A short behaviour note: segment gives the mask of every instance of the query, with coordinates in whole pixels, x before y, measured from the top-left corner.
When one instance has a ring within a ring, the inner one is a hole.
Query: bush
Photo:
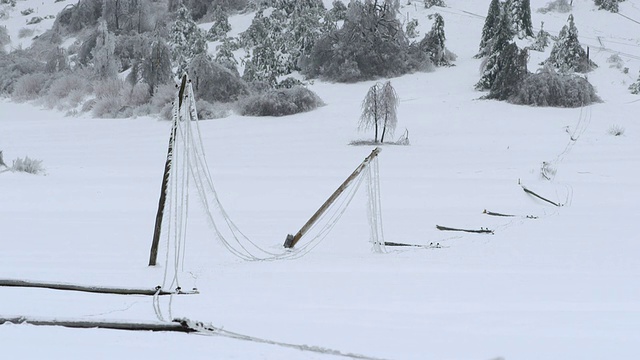
[[[543,8],[538,9],[538,12],[542,13],[553,12],[565,13],[570,12],[572,7],[571,6],[569,2],[569,0],[554,0],[554,1],[547,3],[547,5]]]
[[[14,86],[12,97],[15,101],[24,101],[33,100],[39,97],[44,91],[49,78],[46,74],[42,73],[34,73],[25,75],[18,79]]]
[[[21,77],[27,74],[31,74],[45,71],[44,70],[44,65],[42,62],[35,60],[24,50],[16,50],[7,55],[0,53],[0,93],[12,93],[15,82]]]
[[[36,174],[44,172],[44,168],[42,166],[42,161],[29,158],[27,155],[24,159],[18,158],[14,160],[11,168],[12,171],[24,172],[32,174]]]
[[[21,28],[18,33],[18,38],[20,38],[20,39],[33,36],[35,32],[35,29],[29,28]]]
[[[624,127],[617,125],[613,124],[608,130],[608,133],[613,136],[620,136],[624,135],[625,131]]]
[[[88,78],[81,75],[82,74],[66,72],[68,73],[63,73],[55,80],[51,84],[47,93],[46,101],[48,106],[63,109],[77,106],[85,95],[91,93],[91,86]],[[80,95],[80,101],[78,98]]]
[[[242,101],[240,105],[240,114],[247,116],[282,116],[295,114],[312,110],[324,104],[320,98],[313,92],[301,86],[297,86],[290,89],[271,90],[263,94],[250,97]]]
[[[558,107],[578,107],[601,101],[596,94],[593,86],[585,79],[579,76],[556,73],[549,65],[538,73],[530,75],[524,79],[516,96],[510,98],[509,102],[526,105]]]
[[[198,119],[215,119],[227,117],[229,114],[229,110],[223,107],[218,107],[214,104],[212,104],[204,100],[197,100],[196,104]]]

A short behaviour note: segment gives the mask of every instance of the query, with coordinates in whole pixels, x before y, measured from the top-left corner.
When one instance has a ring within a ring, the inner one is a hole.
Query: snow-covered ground
[[[385,240],[418,244],[441,243],[442,249],[388,248],[384,255],[370,251],[366,196],[361,190],[329,236],[309,254],[294,260],[247,262],[234,258],[217,240],[194,196],[189,214],[187,253],[181,279],[183,288],[197,287],[201,294],[160,299],[164,316],[191,318],[238,333],[279,342],[317,346],[378,358],[411,359],[632,359],[640,358],[640,240],[634,224],[640,215],[638,196],[640,153],[638,113],[640,100],[626,90],[640,70],[638,24],[617,15],[595,10],[590,0],[574,0],[574,13],[581,40],[592,46],[592,59],[601,66],[587,76],[605,102],[580,109],[533,108],[483,100],[473,88],[481,61],[474,59],[483,19],[489,3],[471,0],[446,1],[450,8],[424,10],[419,2],[402,10],[418,14],[422,35],[431,25],[425,14],[438,11],[445,17],[448,47],[459,56],[455,67],[390,79],[400,98],[398,134],[408,128],[412,146],[384,146],[379,158]],[[147,264],[170,123],[149,118],[111,120],[74,117],[4,100],[0,102],[0,146],[6,162],[25,156],[43,160],[46,175],[0,172],[0,278],[51,281],[96,285],[152,288],[162,283],[165,267],[162,247],[160,266],[150,269]],[[372,148],[347,145],[350,141],[372,136],[356,132],[362,98],[373,82],[344,85],[316,81],[310,87],[328,104],[313,112],[280,118],[229,117],[201,123],[210,169],[223,205],[241,230],[262,247],[278,252],[288,232],[294,234]],[[104,358],[328,359],[336,356],[217,336],[7,325],[0,326],[0,347],[7,358],[99,359]],[[0,316],[94,320],[157,321],[152,298],[0,287]],[[546,30],[558,32],[569,14],[533,13],[534,25],[544,20]],[[434,225],[495,230],[495,235],[439,232]],[[621,14],[640,21],[640,10],[633,0],[621,3]],[[525,194],[519,183],[564,206],[556,207]],[[629,73],[610,67],[606,59],[618,51]],[[540,177],[543,161],[558,172],[551,182]],[[519,216],[506,218],[483,215],[483,209]],[[532,54],[530,72],[546,56]],[[621,137],[608,134],[614,124],[625,130]],[[534,10],[545,5],[546,1],[531,1]]]

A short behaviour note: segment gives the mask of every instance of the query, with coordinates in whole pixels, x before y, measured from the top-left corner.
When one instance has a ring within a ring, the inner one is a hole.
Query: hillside
[[[639,32],[640,8],[631,0],[620,3],[620,15],[598,10],[590,0],[573,0],[573,11],[580,38],[599,67],[587,75],[603,102],[574,109],[520,106],[484,99],[474,88],[482,61],[474,58],[489,1],[446,0],[447,8],[423,9],[420,2],[402,3],[401,14],[419,19],[421,35],[431,27],[428,15],[437,12],[444,17],[448,48],[458,56],[454,66],[390,79],[400,98],[397,137],[407,128],[410,146],[383,145],[379,158],[382,214],[385,240],[426,246],[401,248],[389,247],[381,255],[370,250],[366,181],[328,236],[312,251],[293,260],[245,261],[232,256],[216,237],[195,192],[191,192],[184,267],[177,270],[183,289],[198,288],[200,294],[159,298],[110,295],[36,289],[0,287],[0,317],[20,316],[49,319],[157,321],[157,308],[167,318],[191,318],[231,332],[212,336],[0,324],[0,346],[9,358],[96,359],[170,358],[219,359],[328,359],[342,356],[287,347],[281,343],[313,346],[382,359],[636,359],[640,354],[637,345],[640,332],[639,241],[632,225],[640,214],[637,199],[640,125],[635,118],[640,98],[627,90],[640,71]],[[0,145],[6,163],[25,155],[42,161],[46,173],[38,175],[0,170],[0,278],[111,286],[153,288],[174,271],[163,242],[159,267],[146,267],[171,123],[149,116],[124,119],[95,119],[86,114],[67,116],[62,112],[4,99],[0,101]],[[263,248],[278,253],[287,234],[296,232],[372,149],[348,143],[373,136],[357,131],[361,102],[374,80],[345,85],[317,80],[307,86],[327,104],[313,111],[284,117],[229,116],[199,123],[210,169],[221,203],[243,233]],[[558,34],[569,14],[533,11],[532,16],[536,31],[541,21],[551,34]],[[15,13],[0,22],[14,35],[24,26],[24,19]],[[436,225],[470,229],[490,228],[494,235],[438,231]],[[550,52],[530,52],[529,71],[535,72]],[[55,14],[65,2],[39,6],[39,14]],[[522,185],[563,206],[558,207],[524,193]],[[18,1],[16,11],[39,5],[41,1]],[[251,17],[241,14],[230,22],[248,27]],[[544,7],[548,1],[531,0],[532,10]],[[486,210],[515,216],[499,217],[482,214]],[[542,167],[553,173],[550,180],[542,177]],[[613,127],[624,130],[620,137],[610,134]],[[620,66],[607,60],[618,53]]]

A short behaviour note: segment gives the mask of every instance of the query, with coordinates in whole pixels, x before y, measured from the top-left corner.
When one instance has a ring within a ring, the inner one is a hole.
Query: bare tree
[[[388,80],[385,84],[377,83],[370,88],[362,103],[362,113],[360,117],[359,130],[365,130],[374,129],[374,139],[377,144],[378,141],[378,135],[381,131],[380,142],[384,142],[384,136],[388,133],[392,136],[397,124],[397,114],[398,100],[397,93]]]

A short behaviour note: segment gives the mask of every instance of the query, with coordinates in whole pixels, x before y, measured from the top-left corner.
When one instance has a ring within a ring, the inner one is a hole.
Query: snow
[[[640,69],[636,23],[595,9],[591,1],[574,0],[574,14],[581,41],[592,44],[599,35],[607,49],[590,52],[599,69],[587,75],[604,102],[580,109],[535,108],[481,100],[474,88],[481,60],[473,59],[482,26],[487,4],[473,0],[448,0],[450,8],[423,10],[420,2],[401,11],[417,12],[423,35],[431,26],[425,15],[438,10],[444,16],[448,48],[458,55],[455,67],[390,79],[400,98],[398,135],[408,128],[411,146],[384,146],[379,158],[385,240],[418,244],[441,243],[442,249],[390,248],[385,255],[371,252],[365,191],[361,191],[330,235],[312,252],[296,260],[245,262],[232,257],[216,240],[194,195],[190,211],[186,261],[181,277],[183,289],[197,287],[201,294],[172,297],[172,317],[186,317],[239,333],[280,342],[324,347],[378,358],[407,359],[635,359],[639,357],[640,323],[640,244],[634,224],[640,215],[637,199],[640,125],[636,120],[639,98],[626,91]],[[87,116],[64,117],[62,113],[0,100],[0,145],[6,163],[23,156],[43,160],[46,175],[0,172],[0,278],[151,288],[162,283],[165,268],[162,247],[159,268],[146,267],[170,128],[170,123],[143,116],[135,119],[92,119]],[[262,247],[278,252],[288,233],[295,233],[372,149],[347,145],[350,141],[373,136],[356,132],[362,97],[373,83],[335,84],[316,81],[310,86],[328,105],[312,112],[280,118],[229,117],[201,123],[210,169],[223,204],[240,229]],[[30,326],[0,324],[0,345],[5,356],[27,358],[120,358],[327,359],[335,356],[216,336]],[[0,316],[97,320],[157,321],[152,298],[0,287]],[[554,33],[565,23],[568,14],[534,13],[532,22]],[[494,229],[495,235],[441,232],[435,226]],[[525,194],[518,182],[564,206],[558,208]],[[618,50],[629,75],[608,66],[606,59]],[[640,20],[638,6],[629,0],[620,4],[621,13]],[[540,177],[542,161],[549,162],[558,172],[551,182]],[[483,216],[483,210],[519,215],[513,218]],[[532,54],[530,72],[547,56]],[[626,130],[621,137],[607,133],[614,124]],[[161,307],[166,317],[170,298],[161,298]],[[545,5],[546,1],[531,1],[533,10]],[[567,130],[579,138],[572,142]]]

